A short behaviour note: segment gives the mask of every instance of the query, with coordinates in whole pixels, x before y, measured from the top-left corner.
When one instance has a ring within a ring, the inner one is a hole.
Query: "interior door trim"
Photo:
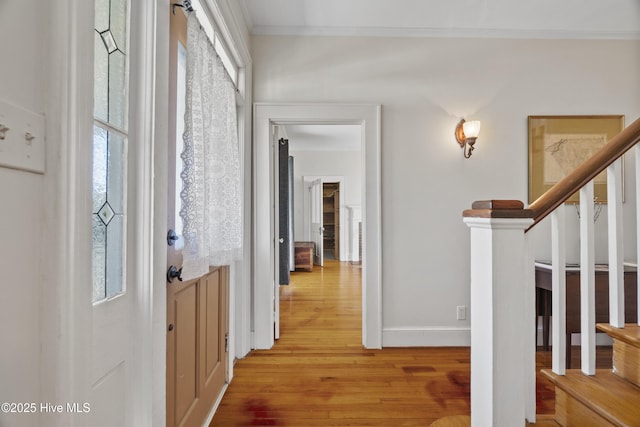
[[[367,348],[382,348],[382,308],[381,303],[382,287],[381,230],[381,179],[380,174],[381,106],[364,104],[307,104],[255,103],[254,108],[254,134],[253,195],[254,239],[253,256],[254,278],[253,286],[254,302],[254,320],[252,349],[270,349],[274,343],[274,333],[273,292],[275,280],[274,245],[273,225],[274,221],[273,196],[269,186],[273,179],[274,170],[270,155],[271,136],[270,131],[273,125],[285,124],[356,124],[362,127],[363,182],[367,185],[362,197],[363,237],[363,345]]]

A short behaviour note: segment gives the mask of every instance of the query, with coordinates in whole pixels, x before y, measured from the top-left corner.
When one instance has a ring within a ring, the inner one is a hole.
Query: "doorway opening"
[[[340,196],[340,182],[323,183],[323,222],[324,226],[323,241],[323,255],[324,259],[333,260],[340,260]]]
[[[381,254],[380,199],[380,105],[302,104],[255,104],[254,109],[254,214],[254,290],[252,347],[258,349],[272,348],[276,334],[279,298],[276,263],[278,256],[275,236],[277,212],[273,203],[277,196],[274,179],[274,126],[297,124],[350,124],[360,126],[361,132],[360,142],[362,170],[361,174],[362,200],[361,206],[363,227],[362,246],[362,344],[368,348],[382,348],[381,303]]]
[[[278,346],[287,345],[296,333],[296,326],[309,312],[322,318],[330,312],[341,313],[328,329],[318,328],[317,334],[322,334],[323,339],[334,334],[347,334],[343,337],[351,346],[361,342],[362,316],[362,290],[361,269],[352,263],[354,251],[348,236],[358,233],[359,226],[349,219],[352,212],[361,207],[363,190],[361,141],[362,126],[354,124],[308,124],[300,123],[293,125],[277,125],[276,135],[286,135],[289,159],[293,166],[287,181],[287,175],[279,174],[279,182],[275,188],[282,189],[284,183],[292,183],[291,201],[293,209],[279,205],[279,217],[291,211],[297,259],[286,286],[279,286],[279,299],[282,309],[278,312],[276,322],[280,327],[279,342]],[[332,302],[338,295],[349,300],[337,305]],[[279,263],[288,255],[280,251]],[[280,158],[278,169],[282,168],[282,159]],[[355,316],[357,331],[353,330]],[[351,321],[342,322],[347,316]],[[281,192],[279,200],[283,200]]]

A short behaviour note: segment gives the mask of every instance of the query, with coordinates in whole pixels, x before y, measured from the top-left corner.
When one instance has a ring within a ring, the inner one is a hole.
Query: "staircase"
[[[555,384],[556,392],[556,411],[554,415],[538,415],[536,423],[525,423],[527,427],[577,426],[582,427],[605,427],[609,426],[624,427],[640,426],[640,325],[628,324],[623,328],[616,328],[606,324],[598,324],[597,329],[613,337],[613,370],[597,370],[594,376],[585,375],[580,369],[569,370],[563,375],[558,375],[549,370],[542,370],[543,374]],[[430,427],[471,427],[471,417],[458,415],[442,418],[433,423]]]
[[[471,257],[471,416],[468,421],[475,427],[554,426],[640,426],[640,333],[638,325],[625,324],[624,267],[623,238],[630,233],[623,231],[622,156],[632,149],[635,159],[635,176],[637,264],[640,257],[640,118],[609,141],[605,146],[527,207],[518,200],[488,200],[476,202],[463,213],[464,221],[470,229]],[[534,243],[528,232],[549,215],[551,220],[552,322],[552,369],[543,373],[554,383],[556,390],[556,413],[552,416],[536,416],[535,351],[536,337],[532,323],[535,318],[535,270]],[[595,370],[596,322],[594,180],[604,170],[607,175],[607,220],[609,299],[609,325],[597,324],[598,329],[614,338],[613,371]],[[567,335],[566,264],[567,235],[564,203],[576,192],[581,193],[579,210],[581,370],[566,370]],[[440,419],[435,426],[461,425],[446,422],[466,422],[459,418],[454,420]]]
[[[584,375],[581,370],[568,370],[565,375],[558,375],[549,370],[542,371],[556,386],[556,407],[555,420],[562,426],[640,426],[640,326],[628,323],[624,328],[615,328],[607,324],[598,324],[597,328],[606,333],[614,339],[612,370],[596,370],[596,374],[592,376]]]

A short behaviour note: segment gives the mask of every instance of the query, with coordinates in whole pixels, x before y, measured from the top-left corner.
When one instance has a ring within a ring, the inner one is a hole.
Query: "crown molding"
[[[585,30],[539,29],[528,30],[522,29],[496,29],[436,28],[415,27],[413,28],[395,27],[323,27],[317,26],[313,27],[301,26],[258,26],[249,27],[252,35],[284,36],[326,36],[343,37],[347,36],[366,37],[403,37],[446,38],[489,38],[512,39],[564,39],[587,40],[640,40],[640,31],[607,31]]]

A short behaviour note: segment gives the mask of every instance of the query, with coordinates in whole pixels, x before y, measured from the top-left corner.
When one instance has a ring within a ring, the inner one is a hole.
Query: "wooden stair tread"
[[[471,427],[471,418],[467,415],[456,415],[442,418],[431,424],[430,427]],[[537,415],[536,424],[525,422],[525,427],[556,427],[561,426],[555,420],[553,415],[545,414],[547,415]]]
[[[636,324],[625,324],[625,328],[617,328],[605,323],[600,323],[596,325],[598,330],[605,332],[610,336],[615,339],[626,343],[630,345],[635,347],[640,348],[640,326]]]
[[[525,427],[558,427],[561,425],[555,421],[552,416],[550,418],[544,417],[540,415],[536,415],[536,422],[535,424],[527,422]]]
[[[455,415],[453,416],[448,416],[437,420],[430,425],[430,427],[471,427],[471,420],[470,416],[466,415]]]
[[[596,413],[615,425],[626,426],[636,425],[640,419],[640,388],[615,375],[611,370],[596,370],[596,376],[587,376],[579,370],[568,370],[565,376],[556,375],[550,370],[542,370],[543,374],[566,393],[592,410]]]
[[[536,414],[536,424],[527,422],[526,421],[525,426],[528,427],[557,427],[561,425],[556,422],[554,414]]]

